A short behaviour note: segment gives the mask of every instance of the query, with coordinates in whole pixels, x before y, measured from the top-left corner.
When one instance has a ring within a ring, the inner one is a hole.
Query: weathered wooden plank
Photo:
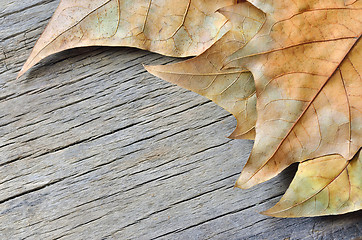
[[[252,146],[252,141],[230,140],[226,138],[235,125],[235,120],[226,112],[204,98],[153,77],[146,73],[140,63],[153,64],[165,63],[177,60],[135,49],[127,48],[91,48],[71,50],[49,58],[24,77],[16,80],[16,75],[58,3],[54,1],[31,0],[22,2],[0,0],[0,135],[0,239],[240,239],[353,239],[362,235],[361,211],[340,216],[296,219],[276,219],[257,214],[275,203],[286,189],[295,171],[293,167],[274,179],[249,190],[233,189],[233,185],[246,161]]]

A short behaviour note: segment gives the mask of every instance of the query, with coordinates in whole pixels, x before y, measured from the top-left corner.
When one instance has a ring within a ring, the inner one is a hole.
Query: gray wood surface
[[[202,97],[156,78],[146,72],[140,64],[162,64],[178,60],[131,48],[119,48],[95,47],[67,51],[48,58],[20,79],[16,80],[16,76],[60,0],[0,0],[0,239],[358,239],[362,234],[361,211],[339,216],[293,219],[279,219],[264,216],[257,213],[270,207],[278,201],[290,182],[295,171],[295,166],[288,169],[274,179],[248,190],[233,189],[233,186],[251,150],[252,141],[226,139],[236,123],[233,117],[224,110]]]

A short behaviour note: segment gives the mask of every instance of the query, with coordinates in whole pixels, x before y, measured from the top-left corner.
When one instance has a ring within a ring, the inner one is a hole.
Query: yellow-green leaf
[[[318,158],[300,163],[295,177],[285,194],[275,206],[262,213],[270,216],[279,217],[304,217],[341,214],[362,209],[362,156],[359,152],[352,160],[346,161],[341,155],[332,155]]]

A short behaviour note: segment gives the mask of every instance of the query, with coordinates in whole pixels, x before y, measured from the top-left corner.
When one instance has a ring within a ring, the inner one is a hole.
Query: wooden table
[[[60,0],[0,0],[0,201],[0,239],[199,239],[358,239],[362,234],[361,211],[340,216],[293,219],[279,219],[264,216],[257,213],[270,207],[278,201],[293,177],[296,166],[290,168],[272,180],[248,190],[233,189],[233,185],[248,157],[253,143],[245,140],[231,140],[225,137],[233,130],[236,122],[233,117],[224,110],[202,97],[156,78],[146,72],[141,64],[164,64],[177,60],[140,50],[129,48],[94,47],[67,51],[48,58],[17,81],[16,76]]]

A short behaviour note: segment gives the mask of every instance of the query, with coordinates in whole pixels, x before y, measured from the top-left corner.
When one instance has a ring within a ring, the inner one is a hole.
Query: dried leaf
[[[249,3],[245,2],[218,10],[229,19],[232,24],[231,30],[204,53],[192,59],[179,63],[160,66],[147,66],[146,68],[150,73],[163,79],[195,92],[210,99],[233,114],[237,120],[237,127],[230,137],[233,138],[244,138],[253,139],[255,134],[254,128],[257,116],[256,111],[256,101],[254,81],[250,72],[244,69],[222,70],[223,63],[225,58],[240,48],[256,34],[262,25],[265,18],[264,14]]]
[[[37,42],[31,54],[18,76],[20,76],[42,59],[52,54],[71,48],[97,45],[102,46],[127,46],[136,47],[167,55],[180,57],[198,55],[208,48],[229,30],[226,18],[216,11],[217,9],[234,4],[236,0],[215,0],[211,1],[193,0],[168,1],[164,0],[137,0],[131,1],[109,0],[62,0],[50,22]]]
[[[262,213],[270,216],[279,217],[305,217],[326,215],[335,214],[341,214],[362,209],[362,191],[361,187],[362,179],[362,156],[359,152],[352,160],[346,161],[341,155],[332,155],[318,158],[300,163],[295,177],[282,199],[273,207]]]
[[[255,144],[250,157],[235,186],[242,188],[248,188],[273,177],[294,162],[301,162],[295,178],[280,202],[263,214],[278,217],[298,217],[340,214],[361,209],[362,190],[362,168],[360,151],[362,139],[362,103],[361,99],[362,77],[362,0],[296,0],[292,2],[285,0],[216,0],[207,2],[200,0],[185,0],[174,2],[159,0],[120,1],[116,0],[62,0],[50,23],[38,41],[31,55],[19,75],[50,54],[70,48],[94,45],[121,46],[132,46],[172,56],[185,56],[202,54],[194,58],[180,63],[163,66],[146,66],[147,70],[157,76],[207,97],[233,114],[239,123],[230,138],[255,138]]]
[[[242,188],[248,188],[254,185],[272,178],[292,163],[327,155],[339,154],[349,161],[361,147],[362,137],[361,90],[362,84],[362,43],[360,39],[362,28],[362,1],[350,2],[348,6],[343,0],[327,0],[323,1],[313,0],[297,0],[292,2],[284,0],[275,1],[269,0],[249,0],[253,4],[267,13],[266,23],[257,35],[244,47],[230,57],[227,62],[226,67],[245,67],[253,73],[255,80],[257,95],[257,105],[258,117],[256,127],[256,137],[255,144],[250,157],[236,185]]]

